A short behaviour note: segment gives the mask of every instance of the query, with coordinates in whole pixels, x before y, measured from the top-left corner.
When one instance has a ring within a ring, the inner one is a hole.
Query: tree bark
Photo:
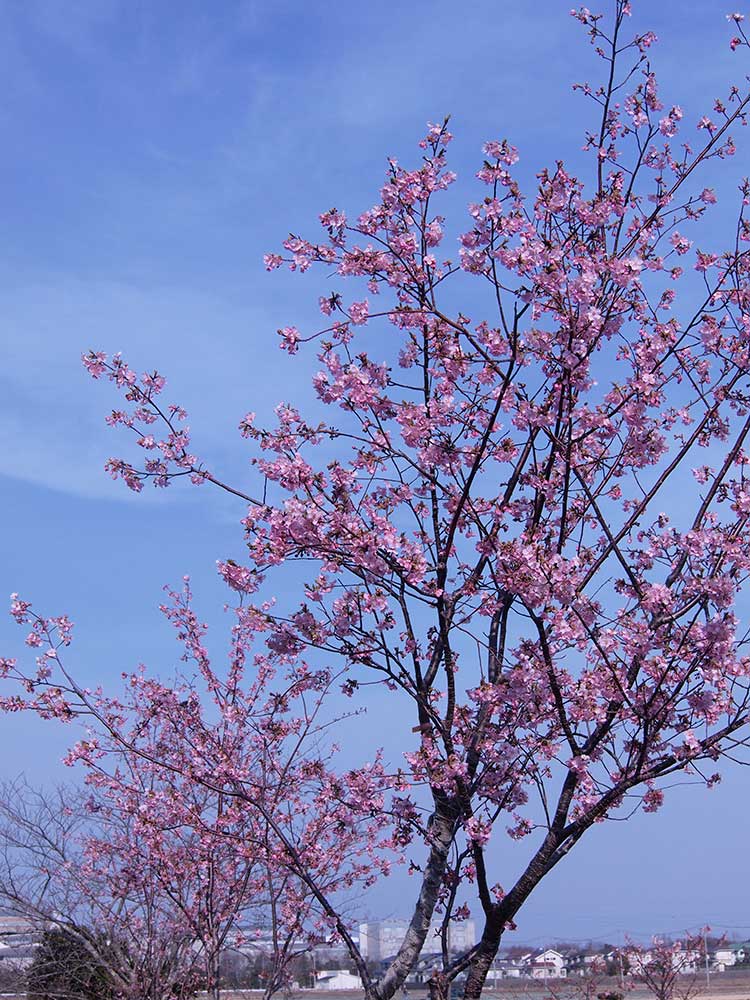
[[[550,830],[545,840],[511,890],[502,901],[491,908],[487,913],[484,931],[478,949],[472,957],[464,993],[465,1000],[479,1000],[488,972],[497,953],[505,929],[539,882],[557,863],[564,854],[557,852],[560,842],[558,830]],[[574,783],[567,781],[557,809],[563,809],[565,814]]]
[[[489,923],[481,940],[477,951],[471,963],[464,991],[464,1000],[478,1000],[481,996],[488,972],[497,953],[503,931],[502,926],[498,929],[492,928],[488,935]]]
[[[403,984],[423,948],[439,893],[455,831],[459,810],[456,802],[443,800],[437,802],[430,827],[431,839],[430,851],[419,896],[407,931],[397,954],[382,978],[375,986],[372,995],[375,1000],[389,1000]]]
[[[433,973],[428,982],[429,1000],[448,1000],[450,987],[449,981],[446,975],[439,971]]]

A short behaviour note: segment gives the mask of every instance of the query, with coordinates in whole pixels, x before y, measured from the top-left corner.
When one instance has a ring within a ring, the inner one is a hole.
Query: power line
[[[591,941],[602,941],[619,936],[644,938],[643,937],[663,936],[667,937],[678,936],[688,933],[702,934],[706,925],[710,931],[718,930],[729,932],[750,930],[750,925],[744,925],[713,920],[709,919],[700,924],[682,925],[673,927],[669,929],[661,928],[655,931],[653,926],[648,929],[628,927],[615,927],[596,931],[582,936],[541,934],[516,940],[513,944],[522,945],[527,943],[531,944],[541,942],[560,942],[581,943]]]

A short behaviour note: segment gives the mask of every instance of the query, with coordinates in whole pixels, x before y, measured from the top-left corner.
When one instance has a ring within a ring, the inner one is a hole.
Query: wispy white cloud
[[[86,497],[124,496],[122,485],[109,484],[101,468],[107,456],[128,451],[129,437],[105,427],[103,416],[122,401],[109,383],[92,383],[80,365],[80,354],[91,347],[121,352],[136,368],[157,367],[169,377],[169,395],[189,410],[197,447],[202,456],[229,464],[241,462],[244,453],[236,431],[238,420],[248,409],[269,410],[276,398],[289,392],[297,372],[279,367],[284,358],[276,347],[271,319],[259,309],[243,303],[229,303],[207,293],[166,288],[146,289],[122,283],[65,279],[0,291],[0,306],[5,334],[0,349],[0,473]]]

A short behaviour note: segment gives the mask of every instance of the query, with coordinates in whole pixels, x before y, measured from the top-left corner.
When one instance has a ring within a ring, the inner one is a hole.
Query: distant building
[[[717,947],[711,955],[711,962],[712,966],[715,970],[721,972],[738,965],[746,963],[750,958],[750,941],[737,942],[725,943]]]
[[[676,948],[671,954],[671,964],[673,969],[680,974],[693,975],[703,968],[705,960],[702,951],[695,949]],[[648,949],[638,953],[629,955],[628,958],[631,971],[640,975],[651,963],[659,959],[658,953]]]
[[[682,948],[675,953],[673,960],[673,967],[678,970],[681,974],[690,975],[694,975],[698,970],[704,966],[705,960],[703,952],[698,949],[688,949]]]
[[[26,939],[37,937],[35,927],[30,921],[20,917],[4,915],[0,915],[0,945],[9,941],[21,938]]]
[[[750,941],[743,941],[739,942],[733,942],[729,947],[733,957],[732,965],[744,964],[750,961]]]
[[[37,929],[28,921],[20,917],[0,915],[0,963],[17,967],[24,967],[29,965],[33,958],[34,951],[38,945],[40,935]]]
[[[580,976],[584,977],[604,973],[608,967],[616,960],[616,955],[610,951],[577,951],[568,953],[564,957],[567,976]]]
[[[362,982],[359,976],[351,973],[346,970],[322,970],[317,973],[315,977],[315,985],[317,989],[329,990],[333,991],[342,990],[362,989]]]
[[[493,961],[487,975],[487,982],[493,984],[502,979],[514,978],[520,978],[523,972],[521,964],[518,960],[509,958],[497,957]]]
[[[730,944],[716,948],[711,957],[711,966],[715,971],[722,972],[731,967],[737,964],[737,953]]]
[[[378,962],[394,956],[398,951],[408,927],[408,921],[401,919],[379,921],[371,921],[361,924],[359,928],[360,949],[363,955],[368,961]],[[474,920],[450,923],[448,944],[450,953],[455,954],[463,952],[474,946],[476,942],[476,932]],[[423,949],[424,954],[439,952],[441,948],[441,923],[435,920],[431,924],[426,937]]]
[[[521,958],[521,966],[525,974],[534,979],[553,979],[566,978],[567,974],[565,958],[558,950],[548,948],[529,953]]]

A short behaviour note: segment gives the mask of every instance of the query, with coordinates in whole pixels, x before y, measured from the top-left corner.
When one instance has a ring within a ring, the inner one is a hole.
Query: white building
[[[736,964],[737,960],[736,953],[729,944],[716,949],[712,956],[711,963],[712,967],[715,971],[722,972]]]
[[[564,955],[567,977],[576,976],[586,977],[605,973],[609,963],[617,962],[617,955],[613,952],[603,953],[599,951],[576,951]]]
[[[705,965],[705,959],[702,951],[695,949],[688,949],[682,948],[675,953],[673,960],[673,967],[682,974],[689,975],[693,975]]]
[[[0,944],[5,944],[14,943],[19,939],[29,940],[38,936],[37,927],[29,921],[21,917],[4,915],[0,915]]]
[[[316,973],[315,982],[316,988],[330,991],[343,990],[362,989],[362,982],[360,977],[345,970],[322,970]]]
[[[564,955],[553,949],[546,949],[528,955],[522,960],[524,965],[533,979],[551,979],[566,978],[567,974]]]
[[[496,957],[493,961],[487,974],[487,983],[496,984],[499,980],[511,978],[515,979],[521,977],[522,973],[522,968],[520,962],[512,959]]]
[[[28,921],[20,917],[1,915],[0,920],[0,962],[3,966],[10,965],[20,968],[26,967],[32,963],[34,951],[37,947],[42,932]]]
[[[750,952],[750,942],[736,942],[734,943],[726,943],[716,948],[711,957],[711,962],[712,966],[716,971],[723,972],[725,969],[733,967],[746,961],[747,956]]]
[[[408,926],[408,921],[401,919],[380,921],[371,921],[361,924],[359,928],[360,947],[363,957],[371,961],[380,961],[395,955],[402,942]],[[476,942],[476,929],[473,919],[457,922],[451,922],[449,930],[449,950],[451,954],[459,954],[474,946]],[[441,921],[433,920],[428,931],[422,953],[428,954],[441,951]]]
[[[697,949],[686,949],[679,946],[671,950],[670,961],[673,970],[682,975],[693,975],[705,967],[705,959],[701,950]],[[629,954],[629,963],[632,971],[636,974],[642,974],[651,963],[665,961],[657,951],[648,949],[638,953]]]

